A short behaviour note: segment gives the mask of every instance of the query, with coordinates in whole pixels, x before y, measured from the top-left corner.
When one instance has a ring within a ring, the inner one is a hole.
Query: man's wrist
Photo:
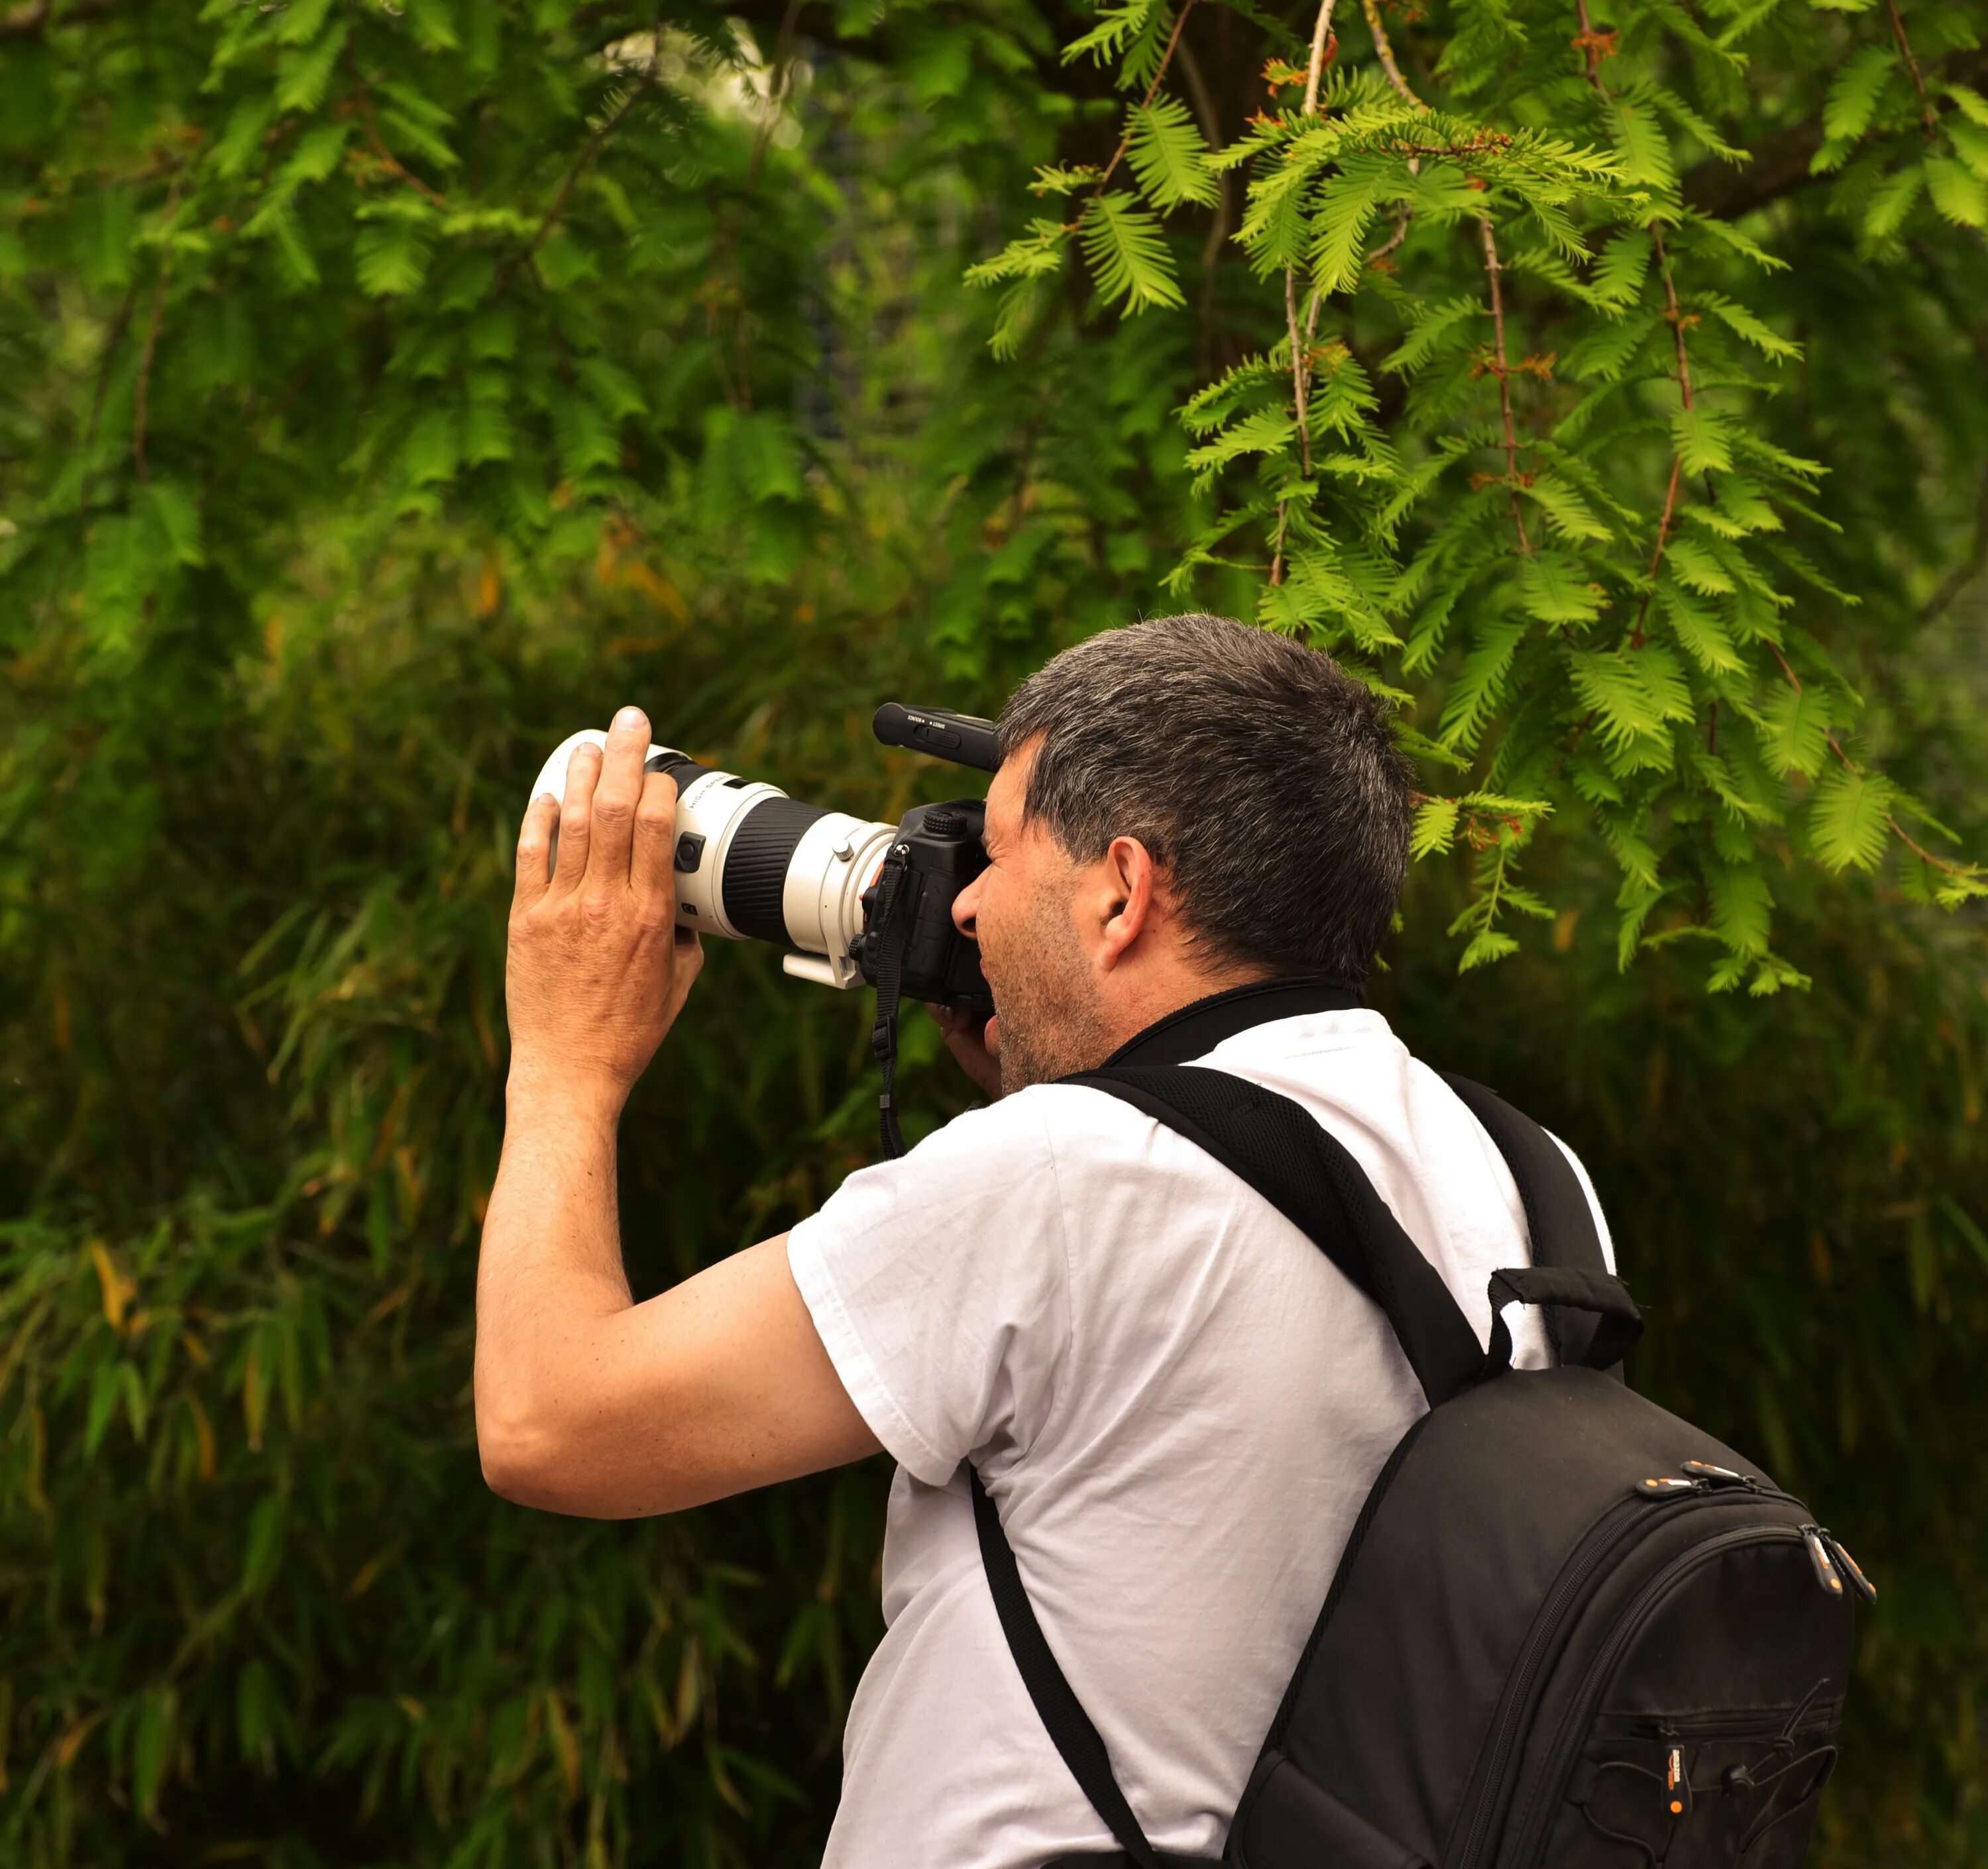
[[[566,1123],[599,1124],[611,1129],[617,1125],[631,1087],[600,1074],[513,1058],[506,1085],[507,1117],[512,1125],[543,1117]]]

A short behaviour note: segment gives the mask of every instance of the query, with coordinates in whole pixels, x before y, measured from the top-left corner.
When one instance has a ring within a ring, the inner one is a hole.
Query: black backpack
[[[1547,1133],[1479,1085],[1449,1080],[1500,1149],[1521,1194],[1533,1262],[1491,1278],[1493,1313],[1512,1301],[1542,1306],[1559,1367],[1516,1371],[1502,1314],[1487,1356],[1459,1307],[1344,1147],[1290,1099],[1208,1067],[1121,1066],[1065,1080],[1114,1094],[1194,1141],[1275,1205],[1383,1310],[1431,1404],[1398,1444],[1368,1496],[1232,1823],[1223,1862],[1253,1869],[1794,1869],[1804,1858],[1820,1794],[1834,1763],[1854,1633],[1851,1597],[1875,1595],[1841,1545],[1741,1455],[1626,1388],[1618,1365],[1642,1326],[1626,1289],[1607,1272],[1588,1202],[1565,1157]],[[1018,1668],[1060,1753],[1121,1848],[1060,1861],[1185,1869],[1148,1843],[1033,1615],[993,1502],[974,1473],[972,1492],[986,1574]]]

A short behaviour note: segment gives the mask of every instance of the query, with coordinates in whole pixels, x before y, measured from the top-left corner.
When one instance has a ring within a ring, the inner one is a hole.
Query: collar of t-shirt
[[[1178,1065],[1205,1056],[1222,1041],[1257,1025],[1310,1013],[1358,1009],[1364,1002],[1358,989],[1343,981],[1324,978],[1272,979],[1253,982],[1209,995],[1168,1014],[1128,1040],[1105,1060],[1104,1069],[1121,1065]]]

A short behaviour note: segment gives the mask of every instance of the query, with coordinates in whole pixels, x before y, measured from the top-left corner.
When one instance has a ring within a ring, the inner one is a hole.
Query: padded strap
[[[1131,1861],[1140,1869],[1161,1869],[1162,1861],[1146,1838],[1114,1776],[1104,1743],[1074,1694],[1046,1641],[1020,1579],[1016,1558],[999,1522],[999,1512],[975,1470],[969,1468],[969,1485],[985,1570],[1002,1627],[1025,1685],[1053,1743],[1086,1796]]]
[[[1060,1080],[1115,1094],[1199,1146],[1277,1208],[1383,1311],[1432,1408],[1476,1382],[1484,1371],[1484,1352],[1469,1321],[1435,1269],[1410,1239],[1345,1147],[1298,1103],[1262,1087],[1207,1067],[1119,1066]]]
[[[1622,1357],[1641,1336],[1644,1320],[1625,1285],[1611,1273],[1584,1267],[1534,1266],[1495,1270],[1489,1279],[1488,1291],[1493,1315],[1492,1340],[1486,1360],[1487,1373],[1496,1374],[1510,1367],[1513,1343],[1503,1315],[1503,1306],[1511,1303],[1560,1306],[1591,1315],[1595,1319],[1586,1349],[1587,1366],[1600,1370],[1619,1367]]]
[[[1566,1154],[1546,1130],[1485,1087],[1454,1074],[1445,1073],[1445,1080],[1490,1136],[1513,1176],[1526,1221],[1530,1263],[1536,1267],[1569,1267],[1607,1272],[1608,1268],[1591,1205]],[[1591,1366],[1598,1323],[1550,1303],[1543,1311],[1548,1338],[1560,1362]],[[1609,1371],[1621,1379],[1618,1356]]]

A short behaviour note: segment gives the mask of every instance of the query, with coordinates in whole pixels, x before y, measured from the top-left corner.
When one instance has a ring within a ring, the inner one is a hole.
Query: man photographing
[[[902,1158],[860,1171],[812,1218],[637,1306],[624,1278],[616,1206],[616,1128],[626,1097],[685,1003],[701,953],[674,925],[674,783],[644,767],[649,722],[624,708],[604,752],[575,756],[563,800],[534,800],[520,835],[506,986],[513,1045],[504,1154],[486,1221],[479,1285],[475,1399],[484,1472],[506,1498],[549,1509],[607,1518],[668,1512],[887,1450],[897,1462],[884,1558],[885,1636],[854,1698],[828,1864],[857,1869],[1029,1869],[1114,1846],[1045,1729],[1003,1637],[976,1536],[969,1465],[995,1502],[1043,1633],[1104,1742],[1119,1785],[1158,1850],[1214,1859],[1368,1486],[1425,1400],[1382,1313],[1299,1229],[1207,1153],[1124,1100],[1057,1080],[1106,1064],[1208,1064],[1293,1099],[1355,1161],[1485,1341],[1491,1334],[1489,1276],[1527,1261],[1525,1212],[1506,1163],[1456,1092],[1407,1053],[1359,990],[1395,911],[1405,862],[1409,779],[1378,704],[1323,655],[1242,625],[1194,615],[1109,631],[1058,656],[1017,690],[999,722],[1002,762],[986,800],[987,868],[956,899],[955,919],[977,941],[997,1011],[983,1033],[948,1017],[948,1046],[996,1102],[955,1119]],[[1518,1364],[1549,1360],[1536,1311],[1513,1313]]]

